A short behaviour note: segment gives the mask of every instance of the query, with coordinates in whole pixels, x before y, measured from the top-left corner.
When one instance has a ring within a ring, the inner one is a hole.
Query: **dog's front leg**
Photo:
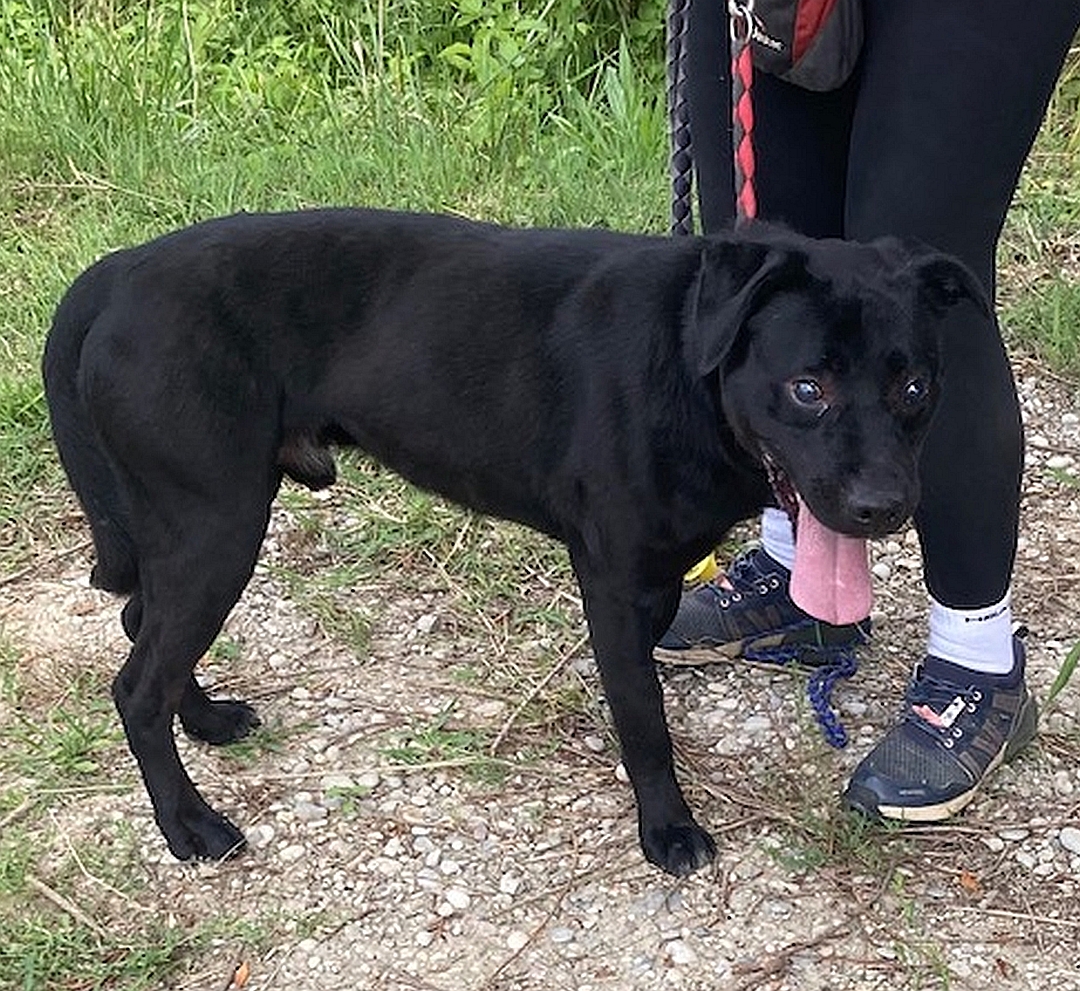
[[[676,781],[671,741],[664,712],[662,693],[652,657],[655,626],[665,617],[670,618],[669,592],[649,591],[584,563],[575,555],[574,564],[582,591],[592,644],[622,750],[622,758],[637,799],[640,839],[646,858],[669,873],[681,877],[711,861],[717,851],[712,837],[697,825]]]

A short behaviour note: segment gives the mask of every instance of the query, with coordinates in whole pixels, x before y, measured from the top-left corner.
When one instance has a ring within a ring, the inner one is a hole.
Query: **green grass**
[[[453,767],[462,769],[471,780],[486,784],[500,784],[510,772],[511,764],[490,757],[491,731],[452,726],[452,705],[427,723],[396,734],[396,739],[383,746],[383,755],[403,769],[430,767]]]
[[[1024,172],[1001,241],[999,253],[1002,323],[1011,342],[1037,355],[1055,369],[1075,378],[1080,372],[1080,253],[1077,249],[1077,232],[1080,227],[1080,184],[1077,180],[1076,162],[1080,153],[1080,49],[1074,49],[1063,71],[1035,147]]]

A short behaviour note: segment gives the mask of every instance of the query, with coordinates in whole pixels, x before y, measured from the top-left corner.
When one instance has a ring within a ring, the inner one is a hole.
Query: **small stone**
[[[522,883],[520,878],[510,873],[504,873],[499,880],[499,891],[504,894],[512,896],[516,895],[520,889]]]
[[[1035,867],[1037,862],[1035,857],[1028,851],[1024,849],[1020,849],[1015,852],[1014,857],[1019,864],[1027,870],[1031,870]]]
[[[558,944],[565,944],[573,941],[575,937],[574,930],[568,927],[554,927],[549,934],[552,942]]]
[[[418,631],[424,634],[428,634],[434,629],[438,622],[438,618],[437,614],[425,614],[418,619],[415,624]]]
[[[450,887],[444,893],[444,898],[454,909],[460,911],[469,907],[471,900],[469,894],[462,889],[455,887]]]
[[[520,931],[516,930],[509,933],[506,940],[507,945],[510,950],[516,952],[521,950],[529,943],[529,935]]]
[[[1056,470],[1064,469],[1072,465],[1073,459],[1067,455],[1058,454],[1048,458],[1046,463],[1049,468]]]
[[[1022,828],[1006,828],[998,831],[998,836],[1003,840],[1010,842],[1019,842],[1027,838],[1029,834],[1029,830]]]
[[[293,863],[298,861],[305,856],[306,850],[304,846],[296,844],[286,846],[278,854],[280,860],[286,863]]]
[[[262,823],[253,827],[246,832],[246,837],[250,845],[257,849],[262,849],[268,846],[273,839],[275,834],[275,828],[269,823]]]
[[[401,871],[402,865],[398,860],[392,858],[381,856],[373,858],[370,862],[370,865],[373,870],[385,877],[391,877],[397,874]]]
[[[615,776],[617,780],[624,784],[629,783],[629,777],[624,765],[621,761],[620,763],[616,765],[615,772]]]
[[[305,801],[296,803],[294,810],[297,819],[303,822],[314,822],[327,818],[328,811],[325,807]]]
[[[1080,855],[1080,829],[1072,826],[1067,826],[1062,828],[1058,836],[1059,842],[1063,848],[1073,854]]]
[[[417,933],[415,937],[415,941],[418,946],[425,948],[431,945],[434,940],[434,934],[429,930],[424,929]]]
[[[1060,770],[1054,773],[1053,780],[1054,789],[1059,795],[1066,796],[1072,795],[1075,790],[1071,775],[1067,770]]]
[[[379,772],[372,770],[359,773],[353,779],[355,787],[360,789],[373,790],[379,785],[381,778]]]
[[[596,673],[596,667],[595,660],[592,656],[576,657],[571,662],[570,666],[579,674],[586,676],[590,676]]]
[[[594,735],[585,736],[583,742],[588,749],[596,753],[602,752],[605,748],[605,742],[601,737]]]
[[[769,717],[761,715],[749,716],[743,723],[741,728],[748,733],[758,733],[765,732],[771,729],[773,724]]]
[[[884,581],[888,579],[892,573],[892,569],[890,565],[882,560],[874,564],[871,571],[875,578]]]
[[[1005,842],[999,836],[989,835],[980,838],[983,843],[991,852],[998,853],[1002,852],[1005,847]]]
[[[687,942],[681,939],[675,939],[668,943],[666,947],[667,954],[673,965],[683,967],[693,967],[698,961],[698,955]]]
[[[665,905],[667,898],[667,891],[660,889],[649,889],[641,900],[638,907],[646,915],[653,915],[662,909]]]

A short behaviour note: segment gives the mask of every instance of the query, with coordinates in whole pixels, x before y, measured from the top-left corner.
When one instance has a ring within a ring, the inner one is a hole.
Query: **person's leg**
[[[1022,684],[1023,649],[1012,641],[1008,596],[1017,534],[1022,437],[1018,400],[996,322],[970,306],[957,309],[944,330],[943,353],[947,384],[921,460],[922,497],[916,516],[931,604],[928,658],[912,682],[905,717],[858,767],[847,798],[856,808],[897,818],[942,819],[967,803],[984,775],[1034,733],[1034,708]],[[1015,7],[998,0],[972,0],[944,5],[924,0],[866,0],[866,40],[849,159],[845,236],[862,240],[885,234],[915,237],[964,259],[993,295],[996,242],[1019,174],[1080,17],[1074,6],[1043,0],[1017,18]]]
[[[790,519],[779,509],[769,508],[762,517],[762,549],[753,549],[735,560],[718,582],[707,582],[685,593],[677,616],[660,643],[657,658],[671,663],[700,663],[715,660],[717,654],[783,660],[795,657],[809,665],[829,661],[834,648],[864,642],[866,625],[834,627],[811,618],[791,602],[787,589],[795,547]],[[753,87],[755,119],[756,192],[760,218],[780,222],[813,237],[842,235],[849,132],[856,88],[854,80],[836,92],[814,93],[756,72]],[[723,3],[691,3],[687,37],[686,72],[693,162],[701,217],[706,233],[730,227],[734,220],[733,163],[728,21]]]

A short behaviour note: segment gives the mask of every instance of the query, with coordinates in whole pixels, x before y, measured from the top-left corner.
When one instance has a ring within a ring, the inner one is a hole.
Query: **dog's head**
[[[699,373],[716,381],[725,418],[743,447],[761,460],[782,503],[791,511],[798,492],[815,517],[831,529],[854,536],[875,537],[899,528],[918,502],[917,458],[941,389],[938,337],[944,313],[966,299],[986,312],[989,306],[978,281],[960,262],[938,252],[885,239],[865,245],[833,240],[817,241],[766,229],[706,241],[687,325],[687,350]]]

